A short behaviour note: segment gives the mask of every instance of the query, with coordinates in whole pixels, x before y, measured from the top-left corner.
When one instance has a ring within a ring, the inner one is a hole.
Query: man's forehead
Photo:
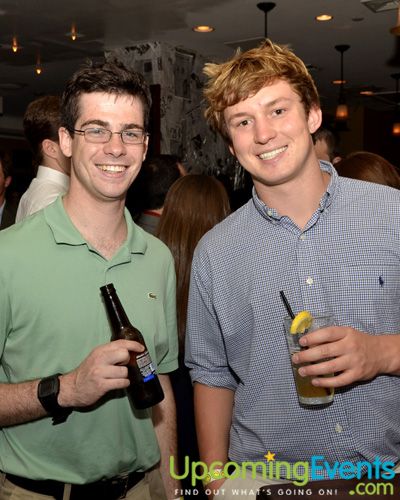
[[[121,120],[121,123],[140,122],[143,124],[144,116],[144,110],[142,101],[139,97],[128,94],[107,93],[99,92],[84,93],[79,96],[78,107],[78,116],[77,121],[98,120],[103,118],[115,120],[119,116]]]
[[[138,96],[126,93],[108,92],[104,92],[97,91],[93,92],[85,92],[80,94],[78,102],[82,105],[93,104],[100,105],[103,103],[111,103],[115,105],[119,104],[119,103],[135,105],[140,104],[142,107],[142,101]]]

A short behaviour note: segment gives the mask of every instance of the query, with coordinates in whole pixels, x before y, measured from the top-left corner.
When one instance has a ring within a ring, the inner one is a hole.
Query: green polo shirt
[[[40,378],[56,373],[65,373],[75,369],[96,346],[110,341],[111,332],[99,287],[112,282],[131,321],[142,332],[150,353],[159,373],[166,373],[178,368],[175,302],[175,274],[172,256],[164,244],[134,224],[128,211],[124,211],[128,229],[127,240],[111,260],[106,260],[82,238],[64,210],[62,198],[53,204],[0,234],[0,382],[13,383]],[[135,470],[145,470],[157,463],[160,457],[159,450],[150,416],[150,410],[133,410],[125,393],[113,391],[92,407],[73,412],[65,423],[53,426],[50,418],[0,429],[0,470],[33,479],[51,479],[78,484],[85,483]]]

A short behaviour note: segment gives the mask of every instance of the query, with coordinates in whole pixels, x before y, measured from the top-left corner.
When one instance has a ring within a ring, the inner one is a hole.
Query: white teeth
[[[121,172],[125,170],[125,167],[121,165],[97,165],[98,168],[103,171],[108,172]]]
[[[287,145],[283,147],[279,148],[272,151],[266,152],[259,155],[258,155],[260,159],[264,160],[268,160],[273,158],[277,156],[279,154],[287,149]]]

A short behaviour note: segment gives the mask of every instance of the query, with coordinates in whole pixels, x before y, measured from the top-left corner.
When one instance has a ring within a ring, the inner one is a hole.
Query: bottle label
[[[143,382],[147,382],[151,380],[155,377],[154,372],[155,374],[155,369],[152,363],[151,357],[150,356],[147,350],[146,351],[138,355],[137,354],[136,360],[139,370],[143,378]]]

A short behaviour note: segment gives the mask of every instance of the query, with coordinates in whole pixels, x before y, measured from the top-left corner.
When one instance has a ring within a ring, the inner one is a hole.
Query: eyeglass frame
[[[126,145],[137,145],[144,144],[146,139],[151,135],[143,129],[137,128],[126,129],[118,132],[112,132],[111,130],[104,127],[90,127],[84,130],[82,129],[67,129],[71,132],[76,133],[83,136],[85,140],[89,143],[94,144],[106,144],[110,142],[113,134],[120,135],[121,142]],[[95,130],[100,129],[109,133],[109,138],[105,141],[99,141],[99,142],[87,140],[86,132],[90,130]],[[133,143],[125,142],[123,134],[128,131],[132,131],[133,130],[138,131],[140,130],[143,135],[143,138],[141,142],[137,142]]]

